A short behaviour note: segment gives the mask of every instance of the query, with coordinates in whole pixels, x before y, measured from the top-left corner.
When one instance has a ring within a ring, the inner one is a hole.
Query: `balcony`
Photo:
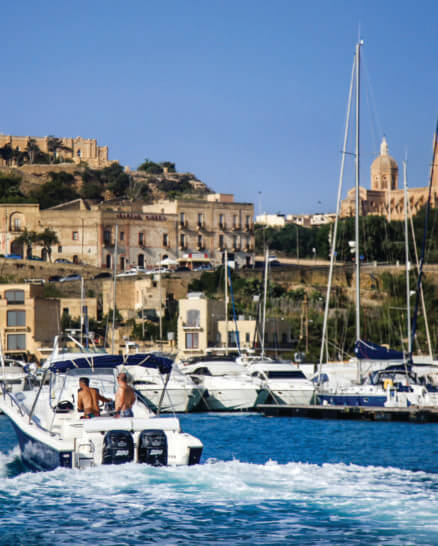
[[[226,223],[224,222],[220,222],[219,225],[219,229],[223,231],[227,230],[226,229]]]
[[[235,231],[241,231],[242,226],[239,224],[234,224],[232,230]]]
[[[191,330],[202,331],[202,329],[199,323],[185,323],[183,322],[182,326],[184,330]]]
[[[186,220],[182,221],[180,221],[179,224],[180,228],[183,229],[187,228],[188,226],[188,221]]]
[[[200,231],[205,229],[205,225],[204,222],[198,222],[196,227],[197,231]]]

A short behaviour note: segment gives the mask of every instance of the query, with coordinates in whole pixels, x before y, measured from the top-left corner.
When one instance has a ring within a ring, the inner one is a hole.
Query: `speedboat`
[[[296,365],[286,361],[276,361],[269,359],[262,359],[248,365],[248,373],[255,378],[262,380],[272,402],[277,404],[298,405],[305,405],[310,404],[314,395],[315,388],[312,382],[308,380],[300,368]]]
[[[150,403],[155,408],[160,407],[161,413],[172,412],[189,412],[195,409],[198,405],[201,399],[203,393],[203,389],[195,384],[191,377],[183,374],[176,366],[173,367],[169,377],[165,379],[158,369],[138,366],[124,365],[121,369],[128,374],[129,381],[135,389],[141,393]]]
[[[0,398],[0,409],[10,418],[17,435],[23,460],[30,467],[39,470],[51,470],[57,467],[84,468],[106,464],[118,464],[130,462],[151,464],[155,466],[172,465],[191,465],[199,462],[203,447],[201,441],[192,435],[182,432],[179,420],[174,417],[162,417],[154,413],[140,393],[136,392],[136,401],[133,407],[133,417],[116,417],[110,403],[106,403],[100,410],[100,417],[86,418],[79,412],[77,402],[79,377],[88,377],[91,387],[97,388],[103,397],[113,398],[116,391],[116,374],[121,365],[140,366],[160,369],[161,373],[171,373],[172,360],[151,353],[138,355],[101,355],[79,354],[72,358],[56,360],[46,367],[38,389],[13,393],[3,388]]]
[[[201,401],[201,408],[210,411],[223,411],[248,410],[253,408],[258,404],[264,403],[268,395],[264,388],[261,380],[249,376],[245,367],[238,363],[231,357],[218,357],[211,356],[194,359],[181,366],[181,371],[185,374],[190,375],[195,383],[204,390]]]

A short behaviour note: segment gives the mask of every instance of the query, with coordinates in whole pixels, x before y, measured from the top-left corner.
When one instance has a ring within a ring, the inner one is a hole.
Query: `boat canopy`
[[[403,352],[392,350],[382,346],[363,340],[358,340],[355,345],[354,352],[357,358],[363,359],[378,360],[403,360]]]
[[[49,368],[51,372],[65,372],[72,369],[87,369],[114,368],[118,366],[139,366],[158,369],[163,374],[170,373],[173,363],[171,359],[155,353],[138,353],[130,355],[118,355],[104,354],[84,356],[84,355],[69,359],[56,361]]]

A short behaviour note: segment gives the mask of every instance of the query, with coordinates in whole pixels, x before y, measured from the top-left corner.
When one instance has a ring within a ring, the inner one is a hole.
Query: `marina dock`
[[[256,409],[267,417],[304,417],[314,419],[331,419],[354,420],[379,421],[392,421],[422,423],[434,423],[438,422],[438,408],[421,408],[414,406],[404,408],[378,407],[340,406],[307,405],[303,406],[295,405],[260,405]]]

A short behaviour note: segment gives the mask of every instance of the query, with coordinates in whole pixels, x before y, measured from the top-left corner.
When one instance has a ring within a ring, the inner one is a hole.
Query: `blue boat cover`
[[[355,343],[354,353],[357,357],[361,359],[380,360],[403,360],[403,352],[392,350],[370,342],[360,340]]]
[[[126,355],[98,354],[94,355],[80,356],[76,358],[64,360],[60,360],[52,364],[49,369],[53,372],[64,372],[73,369],[87,369],[112,368],[123,365],[128,366],[133,365],[159,369],[160,373],[165,374],[171,371],[173,363],[171,359],[155,353],[136,353],[138,354]]]

